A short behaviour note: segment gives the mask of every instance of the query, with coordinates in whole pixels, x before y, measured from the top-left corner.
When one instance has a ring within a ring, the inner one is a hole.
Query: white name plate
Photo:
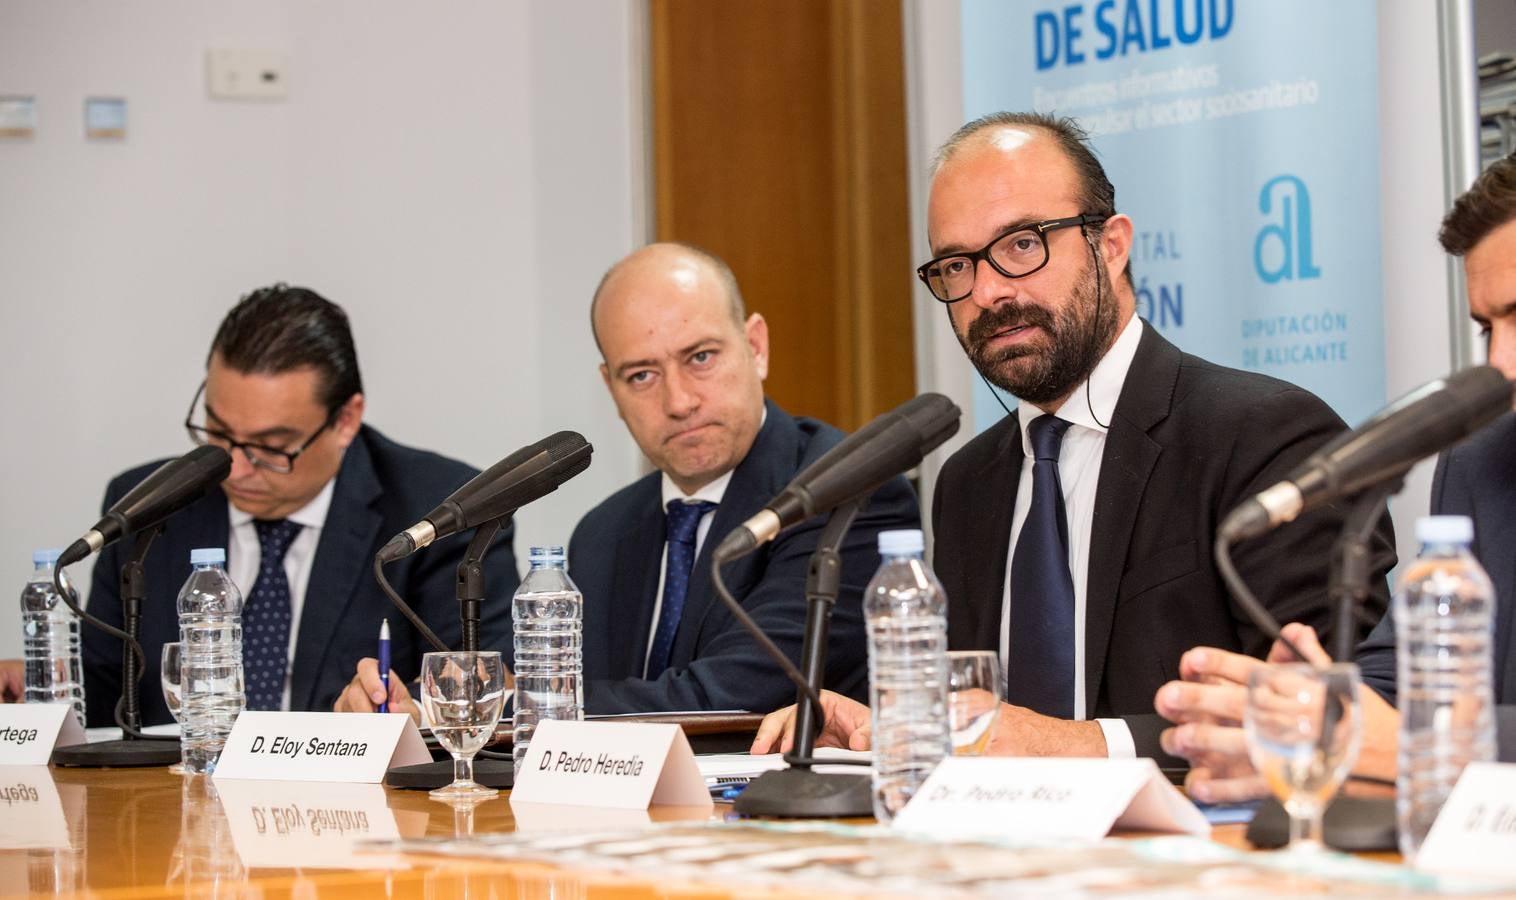
[[[84,731],[73,713],[73,705],[64,703],[0,704],[0,766],[48,765],[54,748],[86,742]]]
[[[379,783],[389,768],[432,761],[417,727],[407,714],[379,714],[246,711],[238,716],[214,770],[216,780],[235,779],[368,783]]]
[[[1432,872],[1475,874],[1516,878],[1516,764],[1474,762],[1466,767],[1435,821],[1414,861],[1415,868]]]
[[[681,727],[671,724],[547,720],[538,724],[521,764],[517,769],[510,802],[537,803],[644,810],[651,805],[695,806],[710,809],[714,804]]]
[[[948,757],[941,762],[894,821],[895,828],[943,837],[1027,840],[1098,840],[1116,829],[1207,835],[1210,828],[1202,813],[1169,783],[1151,759],[1085,759]]]
[[[69,849],[71,844],[67,817],[50,769],[33,765],[0,768],[0,846],[7,850],[30,849]],[[73,805],[76,818],[83,813],[81,802]]]
[[[217,780],[216,789],[229,824],[233,844],[243,864],[251,868],[409,868],[403,857],[356,852],[356,843],[366,840],[394,840],[402,837],[395,815],[387,806],[384,788],[376,784],[313,784],[301,782]]]

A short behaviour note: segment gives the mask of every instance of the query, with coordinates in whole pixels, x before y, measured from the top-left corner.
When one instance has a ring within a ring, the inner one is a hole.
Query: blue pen
[[[378,644],[378,665],[381,681],[384,688],[386,699],[378,705],[377,713],[388,713],[387,695],[388,697],[391,647],[391,640],[387,617],[382,621]]]

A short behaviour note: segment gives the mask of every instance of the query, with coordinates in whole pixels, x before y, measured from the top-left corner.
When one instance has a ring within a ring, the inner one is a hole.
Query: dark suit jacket
[[[1431,513],[1470,516],[1474,522],[1473,552],[1488,572],[1495,588],[1496,606],[1493,651],[1493,671],[1499,760],[1516,762],[1516,663],[1512,657],[1512,644],[1516,637],[1516,543],[1516,413],[1508,413],[1440,457],[1434,477],[1431,499]],[[1392,611],[1387,613],[1359,648],[1357,655],[1365,683],[1379,692],[1393,705],[1396,701],[1397,666],[1395,625]]]
[[[436,454],[404,447],[365,425],[344,455],[306,589],[292,669],[291,707],[296,710],[329,710],[362,657],[375,655],[380,619],[390,618],[393,668],[407,682],[419,676],[421,654],[431,649],[379,588],[371,571],[374,554],[390,537],[424,517],[440,500],[478,473],[472,467]],[[171,722],[158,682],[162,644],[179,639],[176,597],[189,572],[189,551],[195,547],[226,547],[229,529],[228,503],[219,488],[171,517],[146,560],[146,600],[142,608],[141,636],[148,667],[139,686],[145,724]],[[444,642],[456,647],[461,638],[455,591],[456,568],[464,554],[470,533],[443,540],[385,569],[392,585]],[[121,644],[87,625],[83,637],[89,725],[113,725],[113,710],[121,689]],[[492,646],[508,628],[510,598],[518,581],[507,527],[486,557],[488,589],[481,620],[481,646]],[[118,574],[132,547],[129,540],[107,547],[96,564],[87,608],[95,615],[119,628],[122,618]],[[161,464],[161,460],[121,474],[108,485],[104,503],[106,509]]]
[[[584,641],[585,707],[591,713],[712,709],[771,710],[794,701],[795,687],[734,619],[714,591],[710,573],[712,551],[722,538],[779,493],[798,472],[840,441],[842,432],[815,420],[792,417],[768,401],[767,418],[750,451],[736,469],[695,562],[669,669],[651,681],[642,677],[666,533],[660,473],[652,473],[615,494],[584,516],[574,531],[569,550],[570,574],[584,594]],[[904,479],[896,478],[878,490],[850,530],[841,551],[841,586],[831,622],[826,687],[859,699],[866,697],[867,657],[861,610],[862,590],[878,566],[877,535],[882,530],[920,527],[916,497]],[[806,616],[804,591],[808,562],[825,520],[818,518],[785,531],[776,540],[723,569],[725,584],[764,631],[798,666]]]
[[[1207,645],[1263,656],[1271,643],[1231,598],[1213,561],[1212,546],[1217,524],[1235,505],[1277,481],[1345,425],[1319,398],[1295,386],[1261,375],[1221,367],[1180,351],[1147,324],[1118,400],[1104,447],[1092,528],[1084,634],[1086,709],[1090,717],[1122,717],[1130,727],[1138,755],[1157,757],[1166,765],[1184,765],[1162,754],[1157,736],[1167,723],[1153,712],[1154,694],[1164,682],[1177,678],[1180,655],[1192,646]],[[935,567],[949,597],[949,645],[955,649],[999,649],[1010,532],[1023,457],[1017,416],[1011,415],[973,439],[944,464],[933,503]],[[1325,633],[1331,630],[1326,591],[1331,552],[1342,518],[1336,509],[1325,506],[1262,538],[1237,545],[1232,556],[1243,578],[1280,622],[1303,621]],[[1376,580],[1370,606],[1376,620],[1388,603],[1384,575],[1394,564],[1393,540],[1387,514],[1372,547]]]

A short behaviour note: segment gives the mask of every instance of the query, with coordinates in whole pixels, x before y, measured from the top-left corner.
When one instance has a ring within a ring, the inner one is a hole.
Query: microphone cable
[[[140,642],[124,630],[111,625],[89,613],[79,605],[77,592],[67,578],[64,566],[54,565],[53,582],[55,589],[68,607],[82,620],[124,643],[135,659],[136,680],[139,686],[146,668],[145,653]],[[125,719],[124,706],[127,687],[124,683],[120,694],[113,710],[114,721],[124,734],[139,740],[164,741],[180,741],[179,736],[146,734],[128,725]]]
[[[373,565],[374,574],[378,584],[394,605],[433,648],[437,652],[451,652],[451,648],[441,641],[422,619],[394,589],[384,574],[382,556],[376,554]]]
[[[763,631],[730,592],[724,581],[721,569],[723,565],[741,558],[751,552],[751,548],[728,558],[712,553],[712,580],[718,596],[736,619],[765,652],[804,693],[811,704],[820,723],[825,721],[819,693],[808,682],[799,669]]]

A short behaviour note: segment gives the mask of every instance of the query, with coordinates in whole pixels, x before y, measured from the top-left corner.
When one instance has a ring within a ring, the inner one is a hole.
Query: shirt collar
[[[686,502],[707,501],[719,504],[722,500],[735,470],[731,470],[704,486],[692,494],[687,495],[676,486],[668,474],[662,474],[662,505],[665,510],[671,501],[678,500]]]
[[[1102,435],[1106,433],[1141,338],[1143,322],[1134,314],[1086,381],[1079,384],[1062,406],[1053,414],[1064,420]],[[1043,415],[1043,411],[1031,403],[1021,402],[1017,409],[1024,455],[1030,458],[1032,453],[1028,427],[1031,421]],[[1088,400],[1085,393],[1088,385]]]
[[[317,495],[304,506],[290,514],[285,518],[308,528],[322,528],[334,495],[335,476],[328,481]],[[244,511],[228,503],[231,527],[235,528],[252,522],[255,517],[250,513]]]

